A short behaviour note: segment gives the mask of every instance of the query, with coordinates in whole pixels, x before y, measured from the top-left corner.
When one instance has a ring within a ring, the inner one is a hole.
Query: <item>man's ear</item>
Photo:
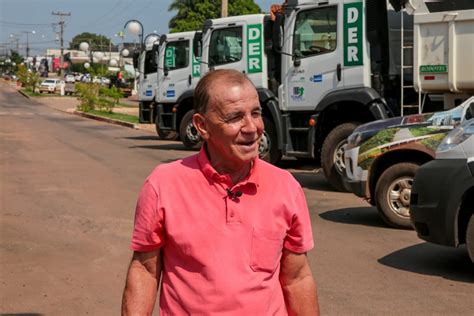
[[[208,132],[206,124],[205,117],[199,113],[195,113],[193,116],[193,123],[195,127],[198,131],[203,139],[206,140],[208,137]]]

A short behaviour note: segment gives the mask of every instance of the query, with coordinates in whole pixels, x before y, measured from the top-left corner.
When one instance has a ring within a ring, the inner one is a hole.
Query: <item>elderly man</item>
[[[204,141],[200,153],[172,163],[159,165],[146,180],[138,199],[132,243],[133,257],[129,269],[123,298],[122,313],[126,315],[150,315],[153,310],[160,281],[161,289],[159,304],[162,315],[319,315],[315,283],[305,253],[314,246],[310,219],[302,188],[289,173],[258,159],[259,142],[264,129],[260,104],[256,90],[246,76],[235,70],[217,70],[203,76],[195,90],[195,111],[193,122]]]

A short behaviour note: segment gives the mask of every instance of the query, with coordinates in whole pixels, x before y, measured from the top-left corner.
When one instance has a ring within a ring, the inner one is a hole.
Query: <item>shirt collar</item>
[[[198,155],[198,160],[202,173],[210,180],[226,184],[229,187],[233,186],[229,174],[222,175],[217,172],[211,164],[207,155],[205,147],[205,142],[203,144]],[[243,186],[249,184],[253,184],[256,188],[258,185],[258,181],[259,157],[253,161],[252,167],[249,174],[245,179],[238,183],[234,185],[235,186]]]

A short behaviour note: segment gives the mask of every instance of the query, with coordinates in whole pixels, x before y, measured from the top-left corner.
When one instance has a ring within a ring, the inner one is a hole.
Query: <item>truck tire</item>
[[[348,191],[344,188],[342,180],[345,172],[345,167],[342,147],[347,143],[347,138],[360,123],[354,122],[349,122],[337,126],[328,134],[323,143],[321,151],[321,165],[324,173],[327,180],[333,188],[341,192],[345,192]]]
[[[382,219],[390,226],[396,228],[413,229],[410,222],[410,214],[409,210],[411,191],[413,180],[419,165],[414,163],[407,162],[403,163],[398,163],[385,170],[377,181],[375,189],[375,202],[378,211]]]
[[[174,131],[166,130],[161,130],[159,127],[159,122],[157,118],[155,121],[155,126],[157,134],[161,140],[176,140],[178,137],[178,133]]]
[[[258,150],[260,159],[264,160],[272,164],[276,164],[280,160],[282,155],[281,151],[278,147],[276,129],[272,121],[266,117],[263,117],[264,127],[264,132],[262,136],[260,141]]]
[[[466,233],[466,247],[471,261],[474,263],[474,214],[471,214],[470,218],[468,222]]]
[[[193,110],[189,110],[183,117],[181,121],[180,126],[179,132],[180,138],[186,148],[192,149],[196,149],[200,148],[201,144],[201,137],[196,129],[193,124],[192,119],[194,112]]]

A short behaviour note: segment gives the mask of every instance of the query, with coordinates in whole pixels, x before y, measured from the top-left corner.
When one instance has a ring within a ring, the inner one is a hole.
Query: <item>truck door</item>
[[[156,58],[154,55],[154,51],[151,50],[144,52],[144,55],[142,55],[140,69],[142,70],[140,73],[140,101],[152,101],[155,96],[157,85],[157,67]]]
[[[285,45],[292,56],[283,56],[287,70],[283,73],[286,86],[285,97],[288,109],[295,110],[313,110],[326,94],[343,86],[342,70],[343,54],[341,34],[337,31],[342,19],[339,5],[328,5],[330,6],[319,7],[301,10],[291,17],[295,20],[288,23],[290,29],[286,31],[287,35]],[[291,31],[291,22],[294,26]]]
[[[210,35],[209,46],[203,49],[207,48],[208,56],[208,64],[209,70],[226,68],[230,68],[244,72],[246,69],[246,62],[243,57],[243,48],[242,44],[243,38],[243,31],[244,25],[242,24],[232,23],[235,25],[224,27],[218,27],[212,30]]]
[[[179,96],[191,89],[193,84],[192,75],[192,69],[190,39],[177,39],[179,40],[169,41],[165,43],[163,61],[163,76],[159,76],[159,95],[160,102],[176,102]]]

